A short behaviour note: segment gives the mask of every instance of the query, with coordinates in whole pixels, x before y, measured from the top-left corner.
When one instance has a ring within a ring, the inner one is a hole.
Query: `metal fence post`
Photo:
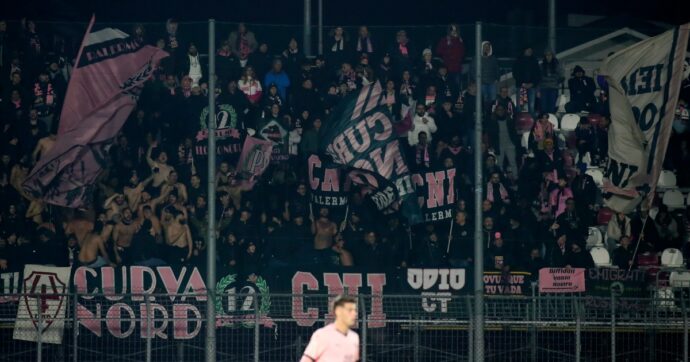
[[[528,313],[528,319],[531,318],[533,322],[529,324],[530,338],[530,361],[536,362],[537,358],[537,342],[536,329],[537,311],[536,304],[535,287],[533,282],[532,284],[532,294],[531,313]]]
[[[41,309],[41,298],[37,296],[36,300],[38,320],[37,337],[37,357],[36,357],[38,362],[42,362],[42,348],[43,348],[42,344],[43,322],[43,313]]]
[[[364,296],[360,295],[359,300],[360,298],[360,308],[359,308],[362,312],[362,335],[361,341],[362,345],[361,362],[367,362],[367,322],[368,324],[367,317],[367,311]]]
[[[581,341],[581,306],[579,297],[574,298],[576,319],[575,340],[575,362],[579,362],[581,357],[581,348],[582,350]]]
[[[75,291],[73,294],[73,323],[72,321],[73,329],[73,362],[78,362],[78,340],[79,332],[78,309],[78,295]]]
[[[616,319],[615,294],[613,290],[611,292],[611,362],[615,362],[616,358],[616,329],[615,325],[616,323]]]
[[[688,329],[687,312],[685,299],[684,292],[681,292],[681,302],[683,317],[683,361],[688,362]]]
[[[474,317],[472,307],[472,297],[468,297],[464,300],[466,300],[468,311],[468,361],[473,361],[473,341],[474,330],[473,325]]]
[[[259,300],[260,296],[256,293],[253,298],[254,310],[255,317],[254,334],[254,350],[253,348],[254,354],[254,362],[259,362],[260,344],[260,329]]]
[[[151,335],[152,327],[151,325],[152,321],[151,316],[150,301],[148,295],[145,295],[146,315],[146,320],[147,324],[146,331],[147,336],[146,337],[146,362],[150,362],[152,357]]]

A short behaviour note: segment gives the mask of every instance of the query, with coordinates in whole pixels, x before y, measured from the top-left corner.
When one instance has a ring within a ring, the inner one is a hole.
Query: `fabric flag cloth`
[[[248,135],[245,139],[241,154],[236,169],[237,174],[234,181],[239,184],[241,190],[247,191],[252,189],[260,177],[268,167],[270,163],[273,147],[273,142],[269,140],[265,140],[249,136]]]
[[[433,222],[451,219],[455,216],[453,212],[456,206],[456,195],[455,188],[456,168],[442,169],[430,170],[426,172],[413,174],[412,178],[417,188],[417,193],[420,203],[425,222]]]
[[[689,23],[657,36],[640,42],[614,54],[605,60],[602,71],[609,83],[611,123],[608,136],[609,144],[609,160],[606,167],[604,183],[605,202],[608,207],[616,211],[628,213],[632,211],[644,200],[643,209],[650,206],[661,170],[669,139],[682,78],[684,57],[688,41]]]
[[[95,18],[92,18],[81,46],[67,91],[55,145],[38,162],[25,180],[23,187],[32,197],[41,198],[47,203],[74,208],[87,206],[93,193],[94,184],[107,162],[107,150],[135,106],[145,81],[151,77],[161,59],[167,56],[165,52],[155,47],[142,45],[135,38],[117,29],[109,28],[93,31]]]
[[[385,103],[381,86],[379,82],[363,85],[359,92],[348,95],[332,112],[331,116],[321,131],[322,139],[320,153],[328,157],[334,164],[349,170],[349,177],[353,183],[368,187],[371,191],[369,198],[380,211],[388,213],[400,208],[410,224],[417,224],[423,221],[415,195],[415,187],[397,135],[394,129],[396,122]]]

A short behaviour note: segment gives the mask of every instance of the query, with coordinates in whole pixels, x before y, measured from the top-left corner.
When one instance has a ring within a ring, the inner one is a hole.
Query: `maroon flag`
[[[136,39],[117,29],[109,28],[93,31],[94,17],[92,18],[77,57],[77,61],[68,86],[55,145],[35,166],[23,184],[24,189],[34,197],[41,198],[46,202],[65,207],[84,207],[92,193],[95,181],[107,163],[107,150],[133,109],[145,81],[151,77],[160,60],[169,55],[158,48],[141,44]]]
[[[251,136],[247,136],[244,142],[243,148],[236,168],[237,174],[235,180],[243,191],[251,190],[259,178],[267,168],[271,160],[273,145],[273,141],[259,139]]]

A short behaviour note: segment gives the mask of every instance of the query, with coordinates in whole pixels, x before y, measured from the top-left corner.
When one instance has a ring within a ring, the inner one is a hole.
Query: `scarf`
[[[189,87],[182,87],[182,93],[185,98],[187,98],[191,96],[191,86]]]
[[[229,57],[231,54],[231,50],[228,49],[228,50],[221,49],[216,53],[220,56],[225,57]]]
[[[538,121],[535,123],[534,130],[534,137],[535,141],[539,142],[543,141],[546,137],[547,136],[553,136],[553,125],[549,122],[545,123],[547,124],[542,124],[542,122]]]
[[[246,33],[240,35],[239,49],[241,58],[243,59],[247,59],[250,52],[249,42]]]
[[[406,57],[408,56],[408,50],[407,43],[403,44],[404,43],[399,43],[398,47],[401,54],[402,55]]]
[[[361,38],[358,38],[357,47],[357,52],[360,52],[373,53],[373,47],[371,41],[369,37],[363,38],[359,37]],[[361,43],[365,43],[364,45]],[[366,48],[366,49],[363,48],[367,47]]]
[[[430,165],[430,158],[428,149],[428,145],[424,145],[418,144],[416,147],[416,164],[419,165],[423,165],[428,168]]]
[[[331,49],[332,52],[344,51],[344,38],[342,37],[339,39],[335,39],[334,37],[335,42]]]
[[[495,202],[494,193],[494,189],[493,185],[490,181],[487,185],[487,200],[491,201],[493,203]],[[505,200],[509,198],[508,192],[505,188],[502,183],[499,183],[499,191],[501,200]]]

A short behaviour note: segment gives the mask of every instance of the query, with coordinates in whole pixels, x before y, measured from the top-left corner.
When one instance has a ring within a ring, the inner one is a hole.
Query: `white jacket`
[[[432,141],[432,134],[437,131],[437,127],[433,118],[426,113],[422,116],[418,116],[416,112],[413,121],[413,125],[412,129],[408,133],[408,141],[411,146],[418,144],[419,140],[418,136],[420,132],[425,132],[427,135],[427,139],[429,143]],[[427,119],[427,123],[424,123],[423,119]]]

